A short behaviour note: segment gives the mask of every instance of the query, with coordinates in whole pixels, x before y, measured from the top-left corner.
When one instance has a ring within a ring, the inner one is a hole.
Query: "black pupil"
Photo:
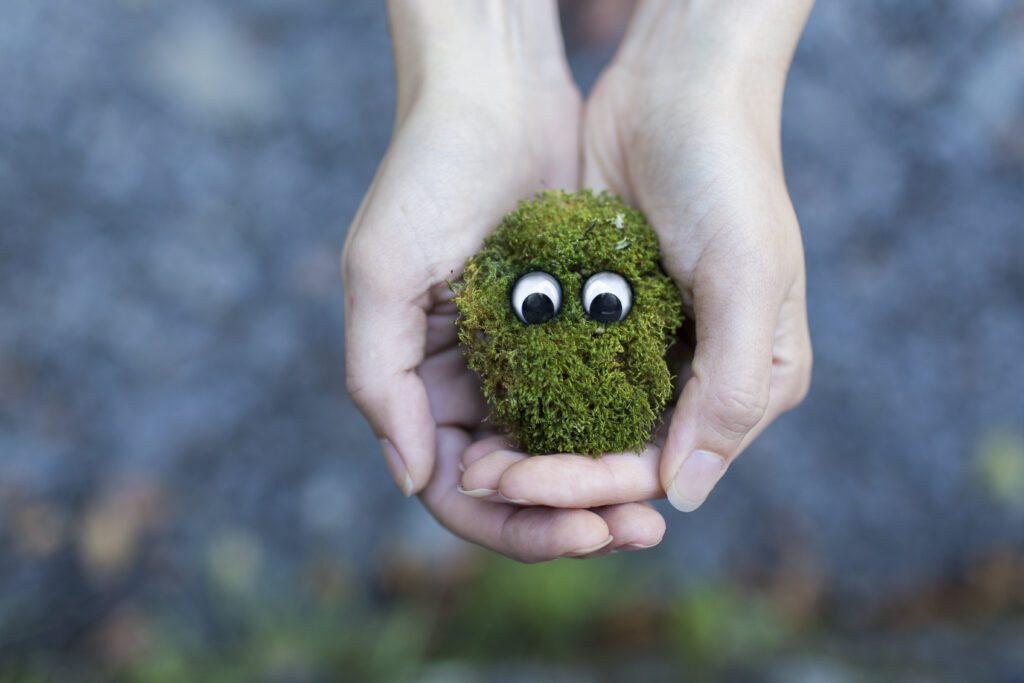
[[[598,322],[605,323],[617,322],[620,318],[622,313],[622,305],[619,299],[616,295],[609,292],[605,292],[597,296],[592,300],[589,313],[591,318]]]
[[[532,293],[525,298],[522,305],[522,312],[524,320],[529,324],[536,324],[543,323],[553,318],[555,313],[554,305],[552,301],[547,295],[540,293]]]

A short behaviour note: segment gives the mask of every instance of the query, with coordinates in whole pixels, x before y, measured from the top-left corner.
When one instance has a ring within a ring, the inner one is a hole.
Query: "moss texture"
[[[671,394],[673,378],[664,357],[682,321],[682,304],[677,288],[660,267],[659,241],[641,213],[613,195],[584,192],[544,192],[507,215],[479,252],[468,261],[461,281],[452,285],[459,312],[459,334],[470,367],[478,374],[495,423],[509,432],[524,451],[533,454],[568,452],[591,454],[642,449]],[[520,321],[511,307],[510,292],[518,277],[534,269],[553,274],[562,285],[562,306],[555,318],[545,323],[528,325]],[[603,271],[619,272],[630,283],[634,298],[632,310],[621,322],[602,324],[586,316],[580,292],[589,275]]]

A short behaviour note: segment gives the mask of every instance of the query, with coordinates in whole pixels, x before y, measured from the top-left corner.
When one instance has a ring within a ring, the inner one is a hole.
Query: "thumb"
[[[773,290],[766,278],[759,278],[752,270],[742,269],[743,275],[710,282],[698,282],[693,290],[697,341],[691,374],[672,416],[660,466],[661,481],[671,505],[684,512],[693,511],[702,504],[763,418],[768,405],[771,378],[773,339],[780,306],[768,295]]]
[[[416,369],[423,360],[427,327],[426,303],[412,300],[394,282],[360,268],[346,268],[345,338],[346,342],[346,380],[349,393],[380,439],[382,450],[392,475],[404,495],[408,496],[423,489],[432,477],[435,455],[435,424],[431,413],[427,390]]]

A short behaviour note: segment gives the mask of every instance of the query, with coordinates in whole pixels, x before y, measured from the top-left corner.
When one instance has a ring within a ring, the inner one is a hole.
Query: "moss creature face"
[[[454,286],[459,313],[459,335],[470,367],[478,374],[495,423],[509,431],[528,453],[572,452],[589,454],[642,449],[672,392],[672,377],[664,357],[682,321],[682,303],[675,285],[660,269],[658,240],[641,213],[611,195],[583,192],[545,192],[531,202],[522,202],[486,241],[483,249],[468,261],[461,284]]]

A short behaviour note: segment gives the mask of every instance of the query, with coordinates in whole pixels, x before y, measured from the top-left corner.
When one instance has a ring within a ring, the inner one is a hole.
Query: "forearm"
[[[561,85],[570,77],[565,61],[556,3],[550,0],[389,0],[388,7],[398,86],[399,107],[424,89],[449,91],[512,81],[542,85],[549,82]]]

